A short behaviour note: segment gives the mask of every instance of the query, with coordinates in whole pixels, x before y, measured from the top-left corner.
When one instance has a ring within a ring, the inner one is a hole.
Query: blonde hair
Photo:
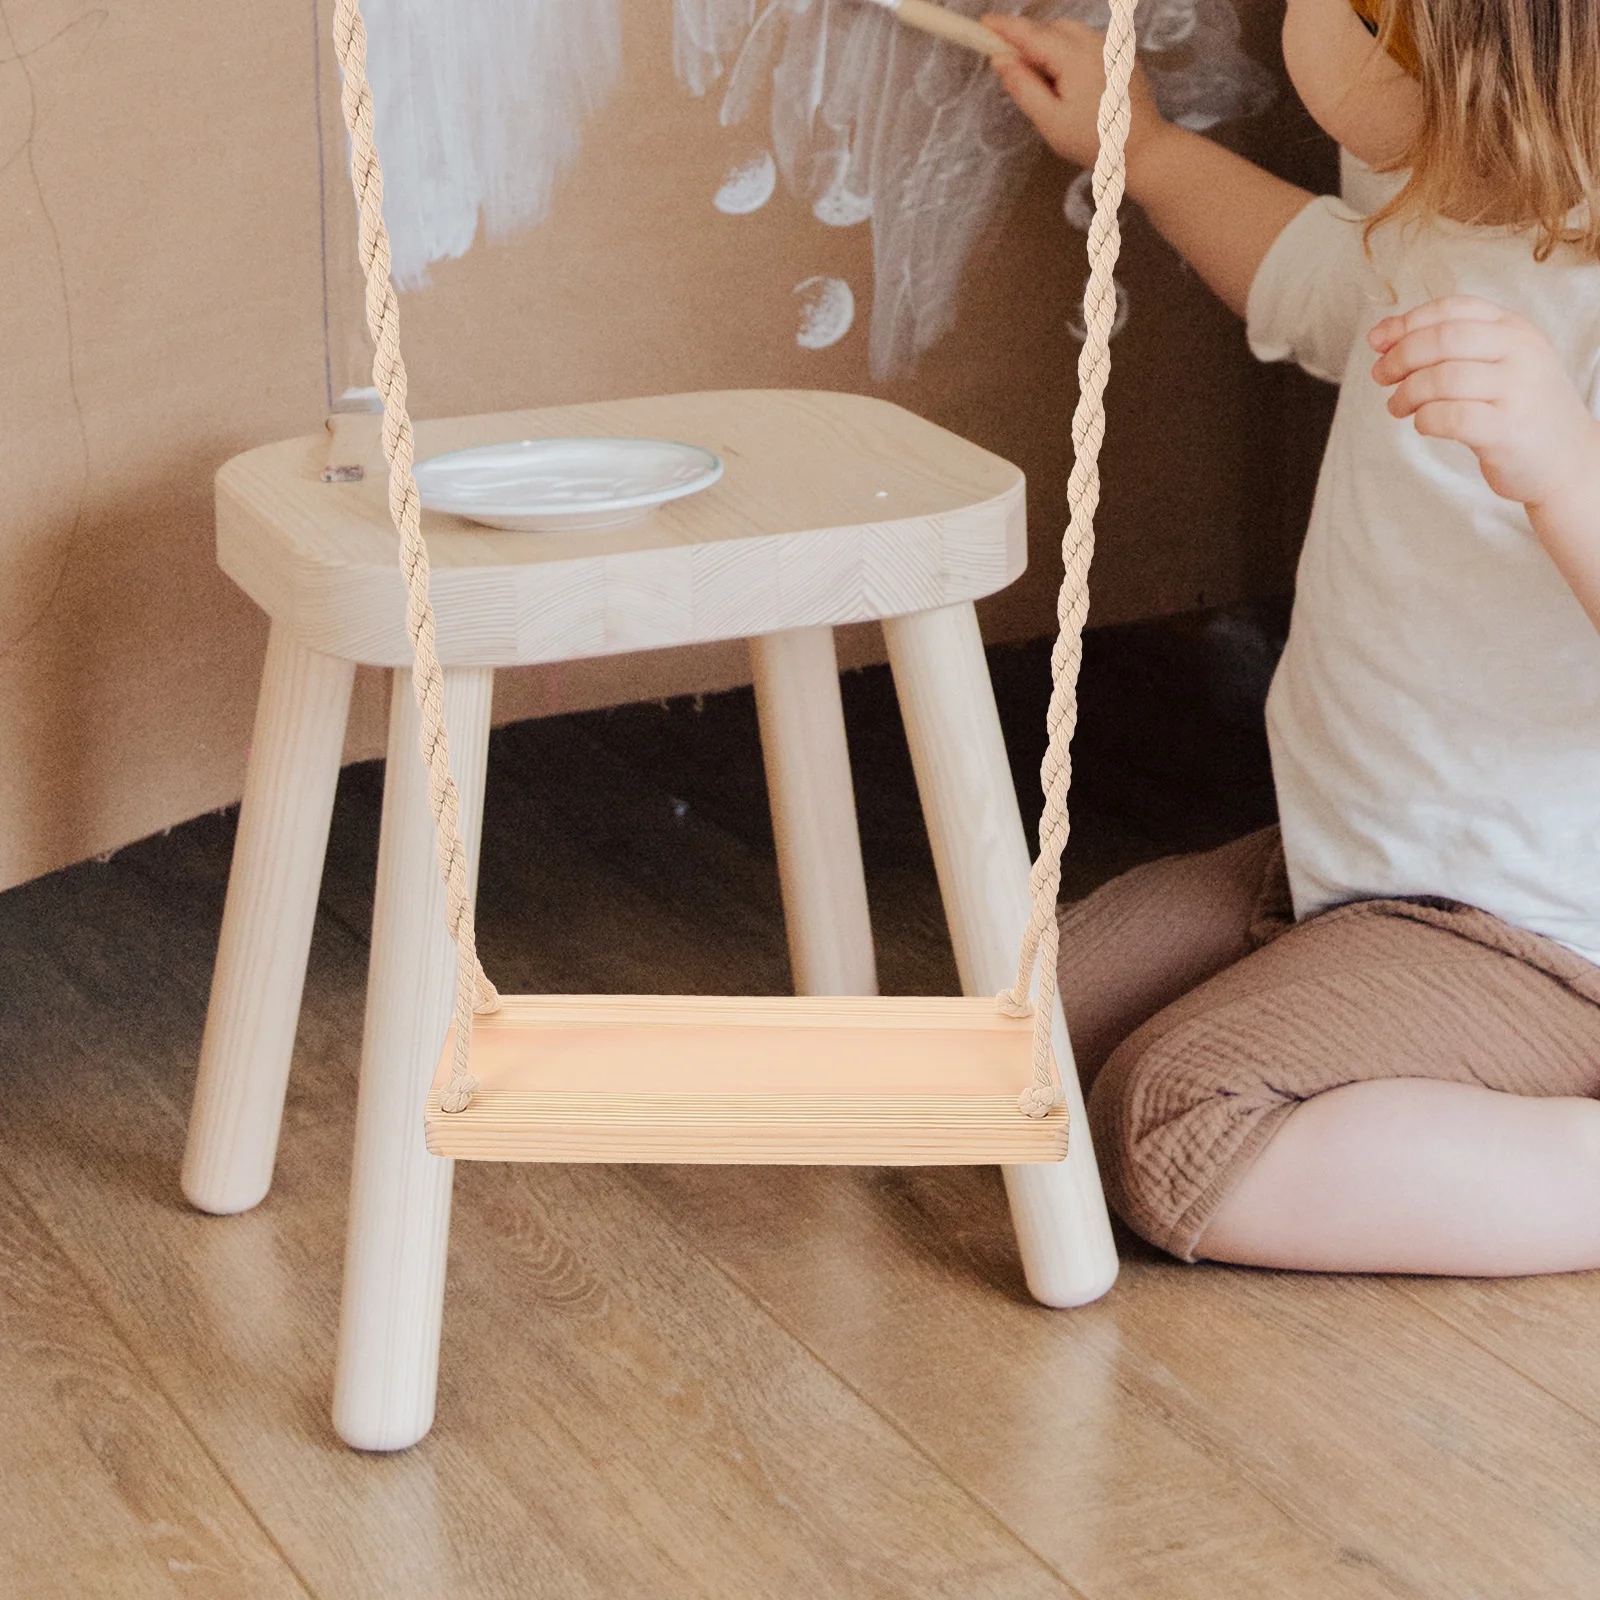
[[[1421,92],[1421,132],[1387,170],[1410,169],[1409,182],[1369,221],[1368,232],[1388,220],[1448,216],[1467,222],[1537,229],[1536,258],[1546,260],[1558,244],[1569,243],[1600,260],[1600,205],[1595,186],[1600,173],[1600,0],[1382,0],[1378,41],[1414,75]]]

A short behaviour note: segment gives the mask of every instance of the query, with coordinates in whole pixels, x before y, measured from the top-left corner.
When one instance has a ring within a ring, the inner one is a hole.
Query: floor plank
[[[0,1592],[34,1600],[175,1600],[280,1600],[305,1600],[308,1592],[89,1295],[84,1282],[10,1184],[0,1178],[0,1482]]]
[[[1394,1283],[1183,1267],[1132,1247],[1114,1293],[1099,1305],[1062,1316],[1026,1304],[1016,1275],[1002,1191],[989,1172],[936,1169],[874,1174],[791,1168],[762,1181],[736,1169],[638,1168],[634,1181],[787,1327],[1089,1595],[1382,1594],[1506,1597],[1580,1593],[1600,1562],[1600,1484],[1573,1467],[1600,1449],[1596,1427],[1421,1309]]]
[[[1401,1286],[1411,1298],[1467,1338],[1591,1421],[1600,1424],[1600,1305],[1600,1272],[1503,1280],[1404,1280]]]

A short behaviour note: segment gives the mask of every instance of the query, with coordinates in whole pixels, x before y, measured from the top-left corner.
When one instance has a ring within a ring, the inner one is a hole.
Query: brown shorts
[[[1169,858],[1136,869],[1062,911],[1061,990],[1089,1103],[1089,1120],[1111,1206],[1134,1231],[1182,1260],[1194,1261],[1201,1234],[1228,1190],[1302,1100],[1352,1082],[1409,1076],[1448,1080],[1529,1096],[1600,1096],[1600,969],[1564,947],[1470,907],[1438,899],[1360,901],[1294,923],[1276,828],[1201,855]]]

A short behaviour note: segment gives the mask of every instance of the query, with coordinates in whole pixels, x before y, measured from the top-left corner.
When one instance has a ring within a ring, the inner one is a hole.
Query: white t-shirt
[[[1600,962],[1600,636],[1533,534],[1524,508],[1493,494],[1467,446],[1424,437],[1389,414],[1365,335],[1382,317],[1451,293],[1476,294],[1530,318],[1550,339],[1593,412],[1600,366],[1600,267],[1567,246],[1536,263],[1530,234],[1441,222],[1421,230],[1385,225],[1364,254],[1360,213],[1332,197],[1310,202],[1272,246],[1249,291],[1249,345],[1261,360],[1291,360],[1341,388],[1298,575],[1290,637],[1267,702],[1268,733],[1296,916],[1358,898],[1430,895],[1468,902]]]

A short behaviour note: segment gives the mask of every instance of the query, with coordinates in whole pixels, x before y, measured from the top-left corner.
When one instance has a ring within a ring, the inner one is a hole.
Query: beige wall
[[[210,475],[236,450],[321,426],[326,390],[321,235],[329,239],[331,379],[336,390],[365,379],[335,83],[326,47],[316,83],[312,6],[300,0],[223,7],[203,0],[11,0],[0,40],[0,715],[0,888],[131,840],[239,796],[264,633],[260,617],[216,572],[211,554]],[[668,0],[628,0],[624,86],[592,128],[547,225],[435,269],[433,286],[402,299],[414,408],[422,416],[711,386],[814,385],[881,393],[1015,459],[1029,474],[1035,562],[1025,580],[985,608],[990,638],[1023,638],[1050,628],[1076,353],[1064,323],[1083,276],[1082,239],[1061,220],[1065,171],[1044,162],[992,253],[973,267],[958,328],[908,379],[875,386],[866,374],[869,232],[825,230],[780,197],[756,225],[716,214],[707,202],[739,140],[671,80]],[[1229,318],[1134,218],[1124,272],[1134,316],[1118,344],[1093,616],[1101,623],[1228,601],[1286,586],[1325,404],[1294,376],[1254,369]],[[742,649],[718,648],[505,676],[496,706],[502,718],[733,683],[745,673]],[[863,303],[855,333],[815,354],[793,345],[792,284],[813,271],[848,277]],[[1240,132],[1241,146],[1307,181],[1330,183],[1328,151],[1285,109]],[[382,749],[377,681],[362,683],[347,752],[355,759]],[[1257,54],[1272,50],[1274,0],[1245,0]],[[320,198],[316,94],[321,95],[327,197]],[[846,639],[847,660],[872,656],[875,636]]]

